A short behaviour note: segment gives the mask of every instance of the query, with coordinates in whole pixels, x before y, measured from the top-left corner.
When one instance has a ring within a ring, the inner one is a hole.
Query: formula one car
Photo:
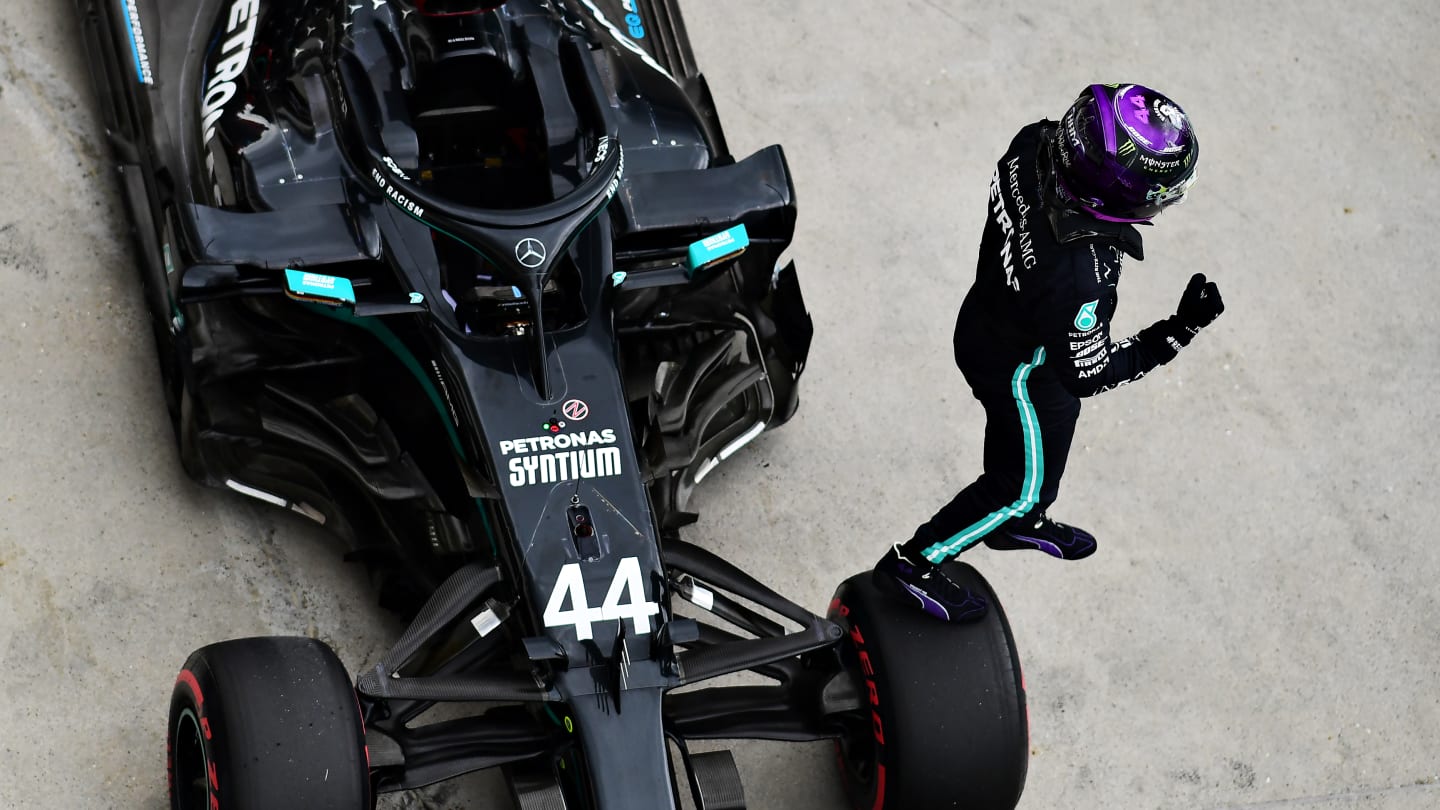
[[[1014,807],[1024,783],[1028,748],[1023,687],[1008,627],[990,588],[966,565],[955,573],[995,606],[982,624],[944,625],[876,591],[866,574],[843,583],[824,618],[791,602],[723,559],[680,539],[691,489],[753,438],[794,415],[812,330],[793,265],[780,259],[794,235],[796,194],[779,145],[734,160],[672,0],[76,0],[127,207],[183,466],[197,480],[263,500],[325,525],[374,573],[382,602],[413,619],[390,653],[352,678],[328,647],[310,638],[248,638],[195,651],[179,675],[170,705],[167,761],[172,809],[373,808],[380,793],[411,790],[483,768],[502,768],[517,808],[679,808],[682,776],[697,808],[744,808],[738,772],[729,752],[691,753],[689,742],[704,739],[835,740],[855,807]],[[748,670],[762,685],[677,689]]]

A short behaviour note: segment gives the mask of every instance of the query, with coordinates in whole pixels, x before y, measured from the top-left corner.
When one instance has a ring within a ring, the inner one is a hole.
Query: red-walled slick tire
[[[990,607],[983,621],[967,624],[944,623],[874,588],[869,571],[841,583],[828,614],[847,630],[841,656],[860,682],[866,707],[837,747],[846,789],[855,810],[1012,810],[1021,797],[1028,767],[1028,723],[1022,674],[1011,633],[998,598],[979,573],[965,563],[946,567],[957,583],[987,597]]]
[[[363,725],[348,673],[329,647],[311,638],[245,638],[207,646],[190,655],[172,693],[167,740],[167,761],[171,810],[278,810],[285,807],[307,810],[369,810],[372,805]]]

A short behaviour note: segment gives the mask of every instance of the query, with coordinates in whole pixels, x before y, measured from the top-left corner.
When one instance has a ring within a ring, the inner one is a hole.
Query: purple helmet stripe
[[[1063,177],[1056,174],[1057,183],[1067,196],[1075,201],[1081,208],[1094,217],[1103,221],[1129,224],[1150,223],[1153,217],[1135,218],[1122,218],[1105,214],[1097,210],[1080,199],[1069,187]]]
[[[1108,114],[1109,108],[1103,87],[1098,84],[1092,84],[1090,88],[1092,93],[1095,97],[1101,125],[1104,137],[1104,143],[1106,154],[1113,155],[1117,148],[1115,124],[1112,116]]]

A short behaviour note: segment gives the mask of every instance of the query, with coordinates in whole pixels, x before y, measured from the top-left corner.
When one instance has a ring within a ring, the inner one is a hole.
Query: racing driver
[[[1217,285],[1198,273],[1190,279],[1175,313],[1127,338],[1112,340],[1109,324],[1118,304],[1116,291],[1125,257],[1144,259],[1139,224],[1149,224],[1163,209],[1181,202],[1194,180],[1199,146],[1188,116],[1173,100],[1142,85],[1093,85],[1085,88],[1058,123],[1045,120],[1021,128],[997,166],[989,184],[989,208],[981,242],[975,280],[960,309],[954,337],[955,360],[986,415],[982,475],[916,530],[912,539],[892,547],[874,568],[876,584],[946,621],[973,621],[986,614],[986,599],[946,577],[939,564],[981,542],[993,549],[1035,549],[1064,560],[1080,560],[1097,550],[1092,534],[1048,518],[1046,508],[1056,499],[1082,399],[1138,379],[1169,361],[1224,310]]]

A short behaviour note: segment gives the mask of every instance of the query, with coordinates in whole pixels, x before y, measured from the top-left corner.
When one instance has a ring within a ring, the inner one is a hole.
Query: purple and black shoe
[[[939,567],[921,556],[909,554],[896,544],[874,567],[873,580],[878,588],[898,595],[936,618],[950,622],[972,622],[984,618],[989,604],[984,598],[950,580]]]
[[[1089,556],[1096,551],[1097,543],[1093,535],[1081,529],[1057,522],[1042,513],[1037,516],[1029,516],[1011,521],[984,538],[983,542],[991,549],[1002,550],[1015,550],[1028,549],[1039,550],[1059,559],[1078,560]]]

